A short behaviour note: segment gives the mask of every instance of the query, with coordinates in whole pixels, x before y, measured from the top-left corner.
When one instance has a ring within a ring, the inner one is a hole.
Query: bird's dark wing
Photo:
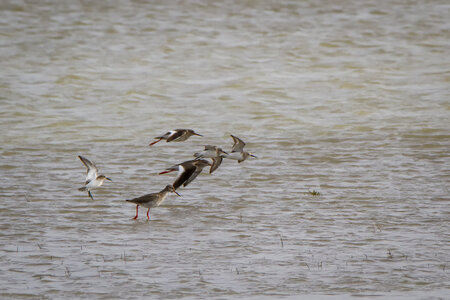
[[[172,134],[172,135],[168,137],[167,142],[170,142],[180,137],[187,132],[185,131],[187,130],[176,130],[176,132]]]
[[[245,145],[245,144],[242,140],[237,137],[233,135],[231,135],[232,138],[234,143],[232,148],[232,152],[242,152]]]
[[[195,168],[194,172],[191,175],[183,184],[184,188],[185,187],[197,177],[201,172],[203,168]]]
[[[188,167],[180,166],[184,169],[183,170],[179,176],[176,179],[173,184],[175,190],[182,185],[186,186],[186,184],[185,182],[190,179],[190,178],[194,173],[196,171],[196,167],[190,164]]]
[[[216,156],[216,157],[211,160],[213,160],[213,164],[211,166],[210,170],[210,174],[211,174],[219,167],[222,162],[223,158],[220,156]]]

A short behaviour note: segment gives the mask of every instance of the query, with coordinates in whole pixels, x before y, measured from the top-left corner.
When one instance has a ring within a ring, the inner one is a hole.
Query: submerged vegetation
[[[320,192],[313,190],[312,191],[308,190],[308,193],[313,196],[318,196],[322,195]]]

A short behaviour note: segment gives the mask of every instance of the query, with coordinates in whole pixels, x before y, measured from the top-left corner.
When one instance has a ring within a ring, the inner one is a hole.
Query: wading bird
[[[175,193],[179,196],[181,197],[175,190],[173,186],[171,185],[167,185],[164,189],[159,192],[145,195],[140,197],[125,201],[130,202],[136,204],[136,215],[133,219],[137,220],[138,216],[138,207],[141,206],[147,208],[148,208],[147,215],[148,220],[150,220],[149,211],[150,213],[150,208],[157,207],[165,200],[169,192],[171,192]]]

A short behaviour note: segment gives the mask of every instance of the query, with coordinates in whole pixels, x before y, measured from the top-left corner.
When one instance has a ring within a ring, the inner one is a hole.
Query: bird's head
[[[100,175],[96,178],[103,181],[106,180],[113,181],[111,179],[103,175]]]
[[[182,196],[177,192],[176,191],[173,185],[167,185],[166,188],[167,191],[170,192],[177,194],[180,198]]]

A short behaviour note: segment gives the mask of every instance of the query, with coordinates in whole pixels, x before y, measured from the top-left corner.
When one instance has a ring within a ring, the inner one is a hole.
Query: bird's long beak
[[[113,180],[107,177],[104,178],[110,181],[111,181]]]
[[[199,136],[204,136],[195,132],[192,134]]]
[[[174,190],[174,193],[178,195],[180,197],[182,197],[179,193]]]
[[[258,157],[252,154],[249,155],[255,158],[256,158]]]

